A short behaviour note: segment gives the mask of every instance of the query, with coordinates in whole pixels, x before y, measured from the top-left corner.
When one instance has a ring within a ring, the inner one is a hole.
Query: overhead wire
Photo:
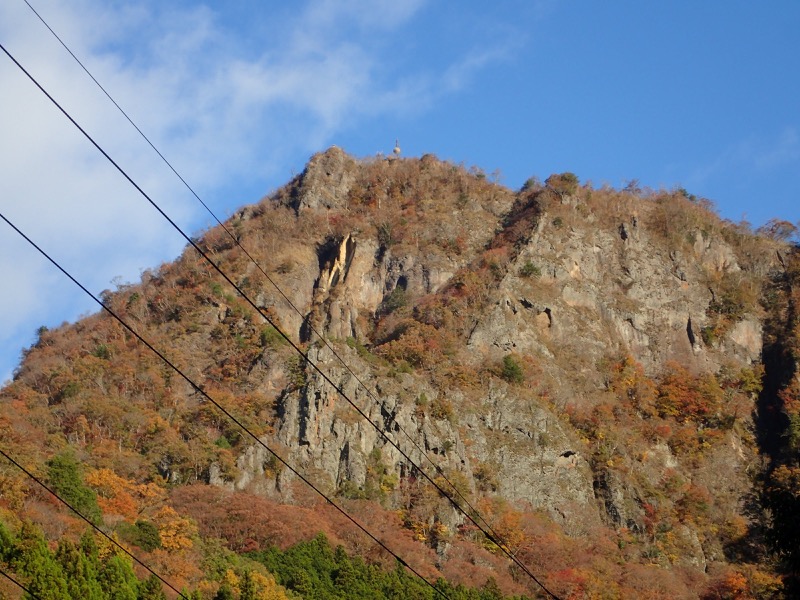
[[[410,457],[385,431],[377,425],[305,353],[281,329],[274,320],[262,311],[226,273],[199,247],[121,167],[71,116],[1,44],[2,50],[95,147],[212,267],[284,338],[301,357],[356,410],[359,415],[370,423],[384,440],[395,448],[409,463],[415,467],[430,484],[475,526],[515,564],[550,596],[557,598],[511,551],[482,515],[471,505],[467,499],[411,436],[395,421],[397,426],[416,447],[469,508],[469,513]],[[32,6],[25,0],[26,3],[134,127],[255,265],[280,294],[299,315],[303,315],[280,288],[192,188],[114,100]],[[378,399],[345,362],[319,332],[311,326],[311,330],[344,366],[373,400],[379,403]],[[486,528],[480,525],[476,519],[480,519]]]
[[[219,220],[209,207],[167,159],[120,105],[115,100],[105,88],[95,77],[84,64],[73,52],[28,0],[23,0],[31,10],[84,71],[112,103],[138,133],[192,194],[215,219],[219,224]]]
[[[31,10],[84,71],[153,150],[232,240],[298,316],[305,320],[305,316],[280,287],[230,230],[141,129],[47,22],[28,0],[24,0]],[[493,528],[483,515],[472,505],[468,499],[440,467],[396,419],[394,423],[398,429],[433,467],[439,476],[447,483],[458,498],[471,512],[474,517],[480,520],[492,535],[489,539],[499,546],[506,546],[501,537]],[[313,324],[309,321],[308,326],[311,331],[353,377],[359,385],[376,404],[380,405],[380,399],[375,396],[372,391],[351,368],[324,336],[314,328]],[[446,498],[452,503],[458,504],[446,493]],[[412,462],[414,467],[423,472],[421,467]],[[512,556],[512,561],[517,563],[518,559]],[[478,527],[484,534],[483,527]]]
[[[304,315],[288,296],[243,245],[238,237],[233,234],[230,230],[178,171],[91,72],[32,5],[28,0],[23,0],[29,8],[118,110],[174,174],[228,236],[242,251],[249,260],[275,289],[294,312],[304,319]],[[434,468],[439,475],[445,480],[459,498],[473,513],[479,517],[487,528],[498,538],[500,537],[480,513],[469,501],[456,485],[452,483],[439,465],[434,462],[420,445],[400,424],[394,421],[398,428]],[[380,405],[380,400],[373,394],[371,390],[358,376],[321,333],[317,331],[312,324],[308,322],[309,329],[323,344],[376,403]]]
[[[279,462],[324,499],[348,520],[411,572],[444,598],[449,598],[415,569],[339,505],[257,436],[237,418],[211,396],[203,387],[196,383],[178,367],[134,329],[109,306],[91,292],[53,258],[15,225],[4,214],[0,213],[0,218],[4,221],[17,233],[112,317],[190,385],[198,393],[211,403],[259,445],[272,454]],[[53,494],[53,492],[0,449],[0,453]],[[92,523],[62,499],[64,503],[90,524]]]
[[[6,459],[72,511],[96,531],[114,545],[121,550],[137,563],[157,578],[182,598],[186,600],[190,600],[187,596],[182,593],[174,586],[117,541],[107,534],[93,522],[41,480],[4,451],[0,448],[0,454]],[[9,221],[0,213],[0,217],[4,220],[13,228],[30,242],[30,240],[23,234]]]
[[[280,328],[271,317],[263,312],[219,266],[174,221],[78,123],[38,82],[10,53],[1,43],[0,48],[35,85],[123,176],[202,257],[251,305],[253,309],[265,319],[304,360],[356,410],[359,415],[370,423],[385,441],[395,447],[406,460],[417,469],[429,483],[475,526],[513,562],[546,592],[552,597],[557,598],[506,546],[492,531],[488,531],[477,522],[476,517],[466,511],[429,475],[411,459],[387,433],[373,422],[326,373],[319,368]],[[484,518],[475,511],[480,519],[487,523]]]
[[[21,583],[8,573],[0,566],[0,573],[25,592],[31,597],[37,600],[41,600],[41,597],[36,594],[30,590],[27,586]]]

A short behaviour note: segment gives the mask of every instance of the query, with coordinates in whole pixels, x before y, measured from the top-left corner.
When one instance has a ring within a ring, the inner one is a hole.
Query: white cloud
[[[489,65],[505,59],[512,55],[514,51],[518,49],[520,42],[511,41],[501,42],[474,50],[461,60],[448,68],[443,75],[443,91],[456,92],[467,86],[475,75]]]
[[[286,170],[285,156],[319,150],[337,132],[362,117],[422,110],[444,94],[459,90],[474,72],[503,57],[505,49],[484,48],[458,60],[448,72],[412,71],[389,85],[383,69],[393,60],[391,34],[408,25],[424,6],[423,0],[343,2],[316,0],[270,24],[272,30],[242,42],[237,32],[222,26],[215,11],[203,6],[175,7],[156,2],[106,3],[96,0],[43,0],[33,5],[204,199],[237,178],[263,181],[269,168]],[[0,56],[0,83],[4,105],[0,115],[0,158],[4,172],[0,182],[0,209],[97,293],[116,275],[132,281],[142,268],[175,256],[185,243],[4,56]],[[206,220],[187,192],[21,0],[0,3],[0,41],[168,213],[190,231]],[[41,322],[73,318],[89,304],[74,297],[56,299],[47,294],[58,275],[12,238],[14,234],[0,223],[0,269],[5,289],[17,292],[0,295],[0,346],[17,348]],[[0,380],[10,354],[0,355]]]
[[[726,148],[715,158],[707,164],[695,170],[692,174],[688,183],[693,186],[699,186],[714,178],[735,172],[739,178],[756,176],[762,177],[768,172],[783,168],[791,164],[800,162],[800,137],[795,126],[786,126],[777,134],[770,137],[750,137],[740,141]]]
[[[794,127],[786,127],[775,141],[771,142],[767,147],[753,148],[748,151],[746,155],[756,168],[761,171],[766,171],[785,166],[793,162],[800,160],[800,138],[797,131]]]
[[[351,0],[345,3],[338,0],[318,0],[309,4],[298,20],[299,26],[293,31],[296,48],[325,50],[325,43],[331,39],[331,34],[346,29],[358,29],[361,34],[381,34],[395,29],[405,24],[420,11],[427,0]]]

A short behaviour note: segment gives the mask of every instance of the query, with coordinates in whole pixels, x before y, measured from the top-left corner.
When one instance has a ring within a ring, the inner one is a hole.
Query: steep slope
[[[766,301],[769,310],[765,325],[764,363],[765,367],[764,389],[759,400],[759,440],[762,452],[769,461],[764,473],[763,502],[771,512],[768,535],[778,549],[782,570],[787,574],[785,584],[789,595],[800,595],[800,532],[795,516],[800,508],[800,370],[798,364],[800,357],[800,317],[797,312],[800,301],[800,253],[796,247],[780,259],[786,268],[773,276],[767,288]]]
[[[190,248],[180,258],[103,297],[110,306],[287,461],[409,554],[425,573],[478,587],[493,578],[505,593],[539,593],[537,587],[425,480],[420,468],[468,511],[478,510],[516,556],[562,597],[767,597],[779,595],[782,583],[770,565],[756,488],[761,466],[753,417],[762,377],[762,287],[781,271],[785,244],[719,219],[708,204],[683,192],[594,189],[568,173],[529,183],[517,193],[489,181],[482,173],[425,156],[420,159],[358,161],[335,147],[312,158],[303,174],[270,197],[237,213],[226,225],[260,267],[256,267],[221,227],[208,231],[197,241],[258,308],[257,313]],[[84,464],[84,485],[97,494],[102,523],[140,547],[129,529],[141,521],[184,540],[151,551],[158,565],[185,564],[178,577],[211,592],[221,579],[196,567],[213,536],[237,552],[309,539],[321,530],[351,551],[385,561],[306,490],[296,478],[104,314],[42,333],[1,396],[2,448],[46,473],[46,461],[73,451]],[[13,526],[20,518],[38,520],[51,537],[76,528],[9,466],[2,464],[2,518]],[[278,324],[347,398],[292,349],[265,317]],[[220,507],[248,509],[261,518],[236,520]],[[370,418],[361,419],[348,399]]]

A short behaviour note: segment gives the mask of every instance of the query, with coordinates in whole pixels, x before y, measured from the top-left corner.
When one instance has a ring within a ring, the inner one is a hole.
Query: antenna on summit
[[[394,156],[397,157],[399,156],[401,152],[401,148],[399,146],[399,142],[396,138],[395,148],[394,146],[392,153],[393,151]]]

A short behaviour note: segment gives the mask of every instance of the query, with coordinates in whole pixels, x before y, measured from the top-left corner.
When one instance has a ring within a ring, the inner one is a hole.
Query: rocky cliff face
[[[400,482],[415,470],[385,436],[425,470],[460,474],[471,494],[488,493],[544,511],[568,532],[584,532],[601,523],[644,532],[646,495],[641,480],[657,484],[668,474],[688,470],[661,436],[644,436],[629,447],[620,439],[605,463],[598,463],[594,444],[569,421],[569,408],[595,406],[608,396],[609,380],[601,364],[627,352],[654,378],[669,360],[679,362],[694,374],[752,367],[760,359],[761,335],[758,304],[742,302],[718,339],[703,334],[715,328],[714,298],[747,278],[720,223],[708,215],[675,237],[659,229],[663,203],[681,201],[680,197],[652,200],[607,194],[618,206],[601,210],[587,201],[585,190],[559,196],[542,187],[532,199],[516,200],[504,189],[473,198],[458,190],[455,203],[445,198],[438,207],[440,234],[454,241],[462,233],[461,250],[447,252],[415,232],[393,241],[390,230],[405,219],[407,230],[429,226],[422,215],[413,227],[408,216],[392,221],[401,200],[386,193],[388,186],[367,188],[374,196],[368,224],[352,214],[364,192],[353,192],[365,168],[335,148],[313,158],[285,202],[299,216],[324,214],[330,231],[316,245],[316,256],[300,252],[294,257],[300,274],[289,294],[300,299],[301,327],[296,313],[277,302],[272,307],[297,339],[311,344],[309,357],[373,422],[369,425],[312,369],[303,386],[278,397],[275,436],[294,460],[321,479],[328,490],[365,490],[376,451],[387,472]],[[506,238],[514,212],[536,202],[539,210],[497,266],[490,266],[491,287],[479,301],[480,310],[458,340],[457,357],[476,372],[506,356],[528,357],[537,372],[524,388],[485,373],[475,385],[453,386],[439,378],[435,364],[400,372],[374,360],[382,347],[379,329],[395,309],[412,314],[414,304],[449,294],[467,274],[486,269],[481,255]],[[742,441],[740,432],[729,431],[715,452],[714,473],[692,472],[714,496],[723,485],[726,496],[745,495],[751,484],[746,473],[755,460],[755,449]],[[240,459],[234,486],[246,489],[263,477],[265,456],[253,461],[251,448]],[[705,553],[694,532],[685,532],[689,563],[705,564]],[[420,169],[453,168],[423,157]],[[437,204],[435,193],[418,201],[416,209]],[[433,415],[429,405],[439,402],[455,408]],[[441,514],[430,516],[457,525],[458,516]],[[391,173],[401,162],[378,165]],[[768,269],[769,257],[763,256],[757,268]],[[386,305],[402,296],[402,308]],[[320,335],[335,346],[335,350],[320,343]]]
[[[511,506],[520,530],[537,514],[569,537],[590,538],[603,528],[620,536],[623,560],[705,572],[713,565],[734,561],[731,548],[743,535],[728,532],[734,522],[745,530],[755,522],[744,506],[758,461],[751,416],[757,388],[744,383],[749,372],[756,380],[761,352],[760,285],[774,265],[774,243],[720,220],[706,206],[677,191],[639,194],[566,185],[564,176],[514,192],[487,181],[483,175],[433,158],[359,162],[335,147],[312,158],[303,174],[275,195],[237,214],[230,226],[281,290],[270,284],[223,234],[213,229],[202,238],[263,312],[255,315],[228,290],[210,283],[202,262],[188,254],[141,285],[120,290],[113,298],[132,318],[172,339],[205,386],[264,401],[249,417],[261,425],[262,439],[328,492],[348,498],[365,498],[402,511],[409,527],[430,532],[440,523],[452,534],[425,537],[445,561],[464,518],[445,501],[421,502],[419,469],[439,480],[448,492],[479,507]],[[235,443],[228,463],[212,456],[197,461],[194,476],[222,486],[292,502],[296,482],[262,447]],[[160,465],[174,482],[188,480],[187,464],[165,450]],[[308,352],[301,362],[264,321],[266,313]],[[164,397],[196,405],[190,390],[168,385]],[[208,440],[227,435],[225,426],[204,421]],[[18,381],[35,381],[37,367],[23,365]],[[355,412],[350,402],[369,417],[369,423]]]

